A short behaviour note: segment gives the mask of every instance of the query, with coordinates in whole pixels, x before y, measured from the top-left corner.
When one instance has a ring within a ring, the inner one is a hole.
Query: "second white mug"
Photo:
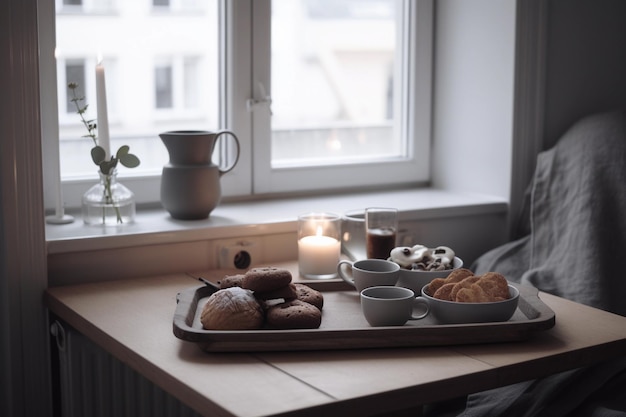
[[[379,286],[383,285],[390,286],[394,286],[398,280],[400,268],[398,264],[390,261],[379,259],[366,259],[355,261],[341,260],[337,266],[337,270],[339,277],[349,284],[353,286],[360,292],[364,289],[373,286]]]
[[[360,295],[362,311],[366,319],[371,326],[402,326],[409,320],[418,320],[427,316],[430,310],[428,302],[421,297],[416,297],[413,291],[409,289],[401,287],[377,286],[367,288],[362,291]],[[418,314],[414,314],[414,308],[419,305],[425,307],[425,312]]]

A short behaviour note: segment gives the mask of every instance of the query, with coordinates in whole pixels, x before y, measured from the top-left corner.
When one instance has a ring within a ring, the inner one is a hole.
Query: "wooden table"
[[[371,416],[383,414],[399,415],[400,410],[419,410],[419,405],[543,376],[623,355],[626,350],[626,318],[543,293],[539,296],[556,314],[556,326],[524,342],[437,347],[323,351],[253,353],[205,353],[194,344],[177,339],[171,330],[177,292],[200,284],[187,274],[174,275],[51,288],[46,293],[46,303],[51,311],[116,357],[200,413],[207,416],[333,416],[348,415]],[[203,275],[213,281],[223,277],[225,271],[209,271]],[[297,265],[289,263],[282,266],[297,270]]]

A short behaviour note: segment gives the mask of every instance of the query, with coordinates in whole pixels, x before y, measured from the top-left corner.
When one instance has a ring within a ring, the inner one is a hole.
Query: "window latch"
[[[261,98],[259,99],[251,98],[246,100],[246,107],[248,112],[252,112],[257,108],[261,106],[267,106],[271,115],[272,115],[271,106],[272,101],[271,96],[267,94],[264,86],[260,81],[258,84]]]

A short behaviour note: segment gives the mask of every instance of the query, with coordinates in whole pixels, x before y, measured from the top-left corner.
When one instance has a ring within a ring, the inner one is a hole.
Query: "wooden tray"
[[[321,327],[317,329],[274,330],[274,329],[224,331],[204,330],[198,318],[206,300],[217,289],[206,285],[185,290],[178,294],[173,326],[175,336],[183,340],[196,343],[204,350],[211,352],[223,352],[346,349],[447,345],[504,342],[525,340],[536,332],[552,328],[555,323],[555,313],[539,299],[537,288],[512,284],[520,290],[520,298],[517,310],[508,322],[439,325],[431,316],[421,320],[409,321],[405,326],[393,327],[370,327],[361,312],[359,294],[345,283],[314,281],[306,284],[324,293],[324,304]]]

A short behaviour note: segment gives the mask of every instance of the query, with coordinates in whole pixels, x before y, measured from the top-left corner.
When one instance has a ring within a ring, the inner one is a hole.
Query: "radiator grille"
[[[69,326],[56,321],[51,325],[51,330],[56,339],[59,358],[60,400],[62,417],[201,417],[197,413],[109,354]]]

